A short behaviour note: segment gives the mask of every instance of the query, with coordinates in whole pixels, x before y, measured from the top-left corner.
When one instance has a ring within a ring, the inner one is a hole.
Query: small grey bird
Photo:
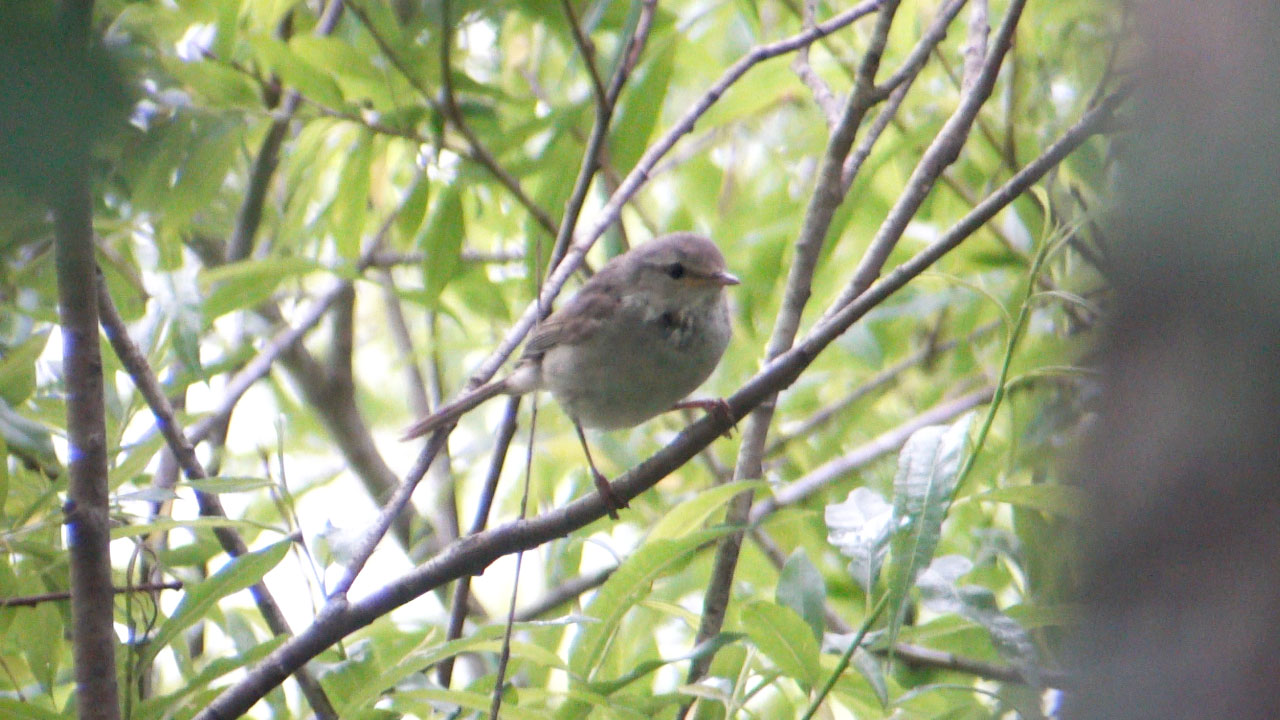
[[[684,231],[657,238],[610,260],[563,306],[535,329],[512,373],[442,407],[407,430],[402,439],[415,438],[452,423],[479,404],[499,394],[518,395],[541,389],[548,389],[574,422],[596,485],[613,517],[622,506],[592,459],[582,427],[607,429],[631,427],[676,407],[722,408],[723,400],[681,401],[709,377],[727,348],[731,330],[724,289],[740,281],[727,271],[724,257],[711,239]]]

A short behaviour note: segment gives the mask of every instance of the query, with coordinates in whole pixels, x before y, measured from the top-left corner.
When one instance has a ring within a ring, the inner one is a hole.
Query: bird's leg
[[[619,500],[613,491],[608,481],[603,474],[599,472],[595,465],[581,424],[574,420],[574,426],[582,445],[594,482],[611,518],[615,520],[620,519],[616,510],[627,507],[626,503]]]
[[[728,423],[730,427],[724,431],[723,435],[727,438],[732,436],[733,431],[737,429],[736,422],[727,401],[722,398],[711,398],[709,399],[686,399],[676,403],[670,410],[691,409],[700,409],[717,416],[722,420]]]

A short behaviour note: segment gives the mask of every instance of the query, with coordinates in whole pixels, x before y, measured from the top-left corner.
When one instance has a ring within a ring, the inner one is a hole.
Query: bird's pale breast
[[[704,299],[700,307],[686,307],[681,312],[638,302],[623,304],[617,322],[610,323],[586,342],[549,348],[542,362],[542,382],[571,416],[588,428],[610,429],[634,426],[667,410],[702,384],[715,368],[729,341],[730,325],[722,293],[718,291]]]

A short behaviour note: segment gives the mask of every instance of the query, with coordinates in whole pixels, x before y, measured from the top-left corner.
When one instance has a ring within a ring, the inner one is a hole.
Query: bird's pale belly
[[[543,383],[569,414],[586,428],[613,429],[634,426],[668,410],[704,382],[714,369],[728,341],[727,333],[707,332],[707,328],[694,329],[692,336],[680,336],[651,323],[632,324],[633,332],[571,348],[551,348],[543,359]]]

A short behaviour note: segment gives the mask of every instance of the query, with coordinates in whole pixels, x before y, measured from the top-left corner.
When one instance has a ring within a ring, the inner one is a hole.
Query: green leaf
[[[801,616],[789,608],[764,601],[756,600],[743,605],[740,611],[741,625],[753,642],[770,661],[787,675],[807,689],[815,686],[821,679],[818,642]]]
[[[56,686],[59,660],[63,654],[63,635],[64,629],[62,617],[54,603],[42,603],[33,607],[18,608],[10,632],[15,633],[13,641],[21,650],[31,672],[44,689],[51,692]]]
[[[168,518],[162,518],[146,523],[113,527],[110,534],[112,540],[131,537],[135,537],[156,532],[165,532],[176,529],[211,529],[221,527],[239,528],[245,530],[277,530],[269,526],[246,520],[239,520],[222,517],[202,517],[183,520]]]
[[[421,226],[425,216],[430,195],[431,183],[423,173],[418,176],[414,184],[405,197],[402,202],[394,223],[395,232],[401,242],[406,244],[414,237]]]
[[[427,718],[440,717],[439,707],[444,706],[455,706],[462,709],[474,711],[482,714],[487,713],[490,707],[491,697],[488,692],[430,689],[404,690],[389,694],[385,700],[387,708],[413,716]],[[501,717],[513,720],[546,720],[547,716],[546,711],[523,709],[513,702],[503,701]]]
[[[208,578],[198,584],[186,586],[183,597],[171,616],[161,625],[154,639],[143,652],[144,662],[150,662],[158,652],[179,636],[182,631],[203,619],[211,608],[222,598],[251,586],[259,581],[286,556],[292,544],[292,540],[287,539],[233,559]]]
[[[284,635],[278,635],[267,639],[253,648],[246,651],[231,653],[211,661],[195,675],[184,680],[179,689],[170,694],[148,698],[141,703],[136,717],[165,717],[188,696],[205,688],[215,680],[243,667],[255,664],[290,638]]]
[[[344,101],[340,88],[327,71],[320,69],[297,54],[285,43],[273,37],[261,36],[253,39],[252,44],[257,56],[267,68],[279,75],[284,85],[298,89],[305,97],[334,109],[342,108]]]
[[[644,151],[657,124],[672,75],[676,46],[680,38],[680,34],[674,33],[660,39],[651,40],[646,56],[647,60],[637,70],[621,100],[613,130],[609,135],[610,156],[615,166],[622,172],[630,171]]]
[[[125,452],[125,456],[110,470],[108,478],[108,486],[114,490],[118,488],[127,481],[134,478],[143,472],[159,451],[166,443],[165,439],[159,432],[155,432],[149,437],[126,448],[120,448]]]
[[[368,212],[368,200],[371,184],[371,167],[373,159],[372,137],[369,133],[363,132],[358,135],[353,147],[346,154],[346,158],[336,194],[330,206],[330,229],[340,256],[349,261],[355,261],[360,254],[362,232]]]
[[[6,402],[0,399],[0,436],[7,446],[8,451],[20,457],[29,464],[39,468],[46,476],[55,477],[61,475],[62,468],[52,445],[52,434],[44,425],[26,418],[12,410]]]
[[[882,707],[887,705],[889,700],[888,688],[885,673],[884,665],[878,657],[860,648],[856,649],[851,659],[852,664],[857,670],[868,682]]]
[[[888,592],[890,593],[888,642],[893,643],[901,626],[906,597],[920,572],[930,563],[939,541],[942,522],[949,507],[966,446],[969,426],[973,416],[970,412],[950,426],[935,425],[920,429],[908,439],[899,455],[899,466],[894,482],[894,532],[890,542],[892,554]]]
[[[17,406],[29,398],[36,388],[35,363],[44,350],[51,332],[46,329],[33,334],[17,346],[9,349],[0,360],[0,400],[11,406]]]
[[[570,669],[573,675],[585,679],[590,679],[622,617],[649,592],[654,581],[680,567],[703,545],[729,532],[728,528],[717,528],[688,534],[682,538],[647,542],[639,548],[618,567],[596,594],[584,610],[585,614],[601,621],[585,627],[575,639],[570,652]]]
[[[58,712],[40,707],[31,700],[19,700],[0,696],[0,716],[10,720],[64,720],[64,716]]]
[[[918,584],[922,603],[930,610],[941,614],[955,613],[977,624],[986,630],[998,652],[1034,684],[1039,684],[1038,653],[1029,632],[1019,622],[1000,611],[992,590],[976,585],[957,586],[957,580],[973,569],[973,563],[962,556],[945,556],[935,559],[920,576]]]
[[[744,633],[720,633],[705,642],[701,643],[690,652],[680,656],[647,660],[639,663],[629,672],[615,680],[592,682],[589,687],[603,698],[669,664],[699,659],[710,654],[714,654],[723,648],[746,637]]]
[[[454,278],[461,263],[461,248],[465,233],[463,209],[460,192],[451,184],[436,201],[426,223],[415,240],[415,245],[425,251],[424,282],[424,294],[428,306],[435,306],[444,287]]]
[[[239,118],[211,123],[201,123],[195,127],[180,163],[174,168],[173,183],[166,201],[167,211],[164,221],[180,226],[186,224],[187,220],[208,207],[221,189],[226,175],[237,158],[237,150],[243,139],[243,126]]]
[[[843,555],[851,558],[850,571],[854,580],[868,593],[874,588],[887,552],[889,539],[893,529],[893,509],[878,493],[866,487],[859,487],[850,492],[845,502],[828,505],[825,509],[824,515],[828,530],[828,542],[837,547]]]
[[[180,484],[201,492],[212,494],[232,493],[245,492],[273,486],[272,481],[264,478],[252,477],[220,476],[196,480],[189,480]]]
[[[794,551],[784,565],[780,574],[775,595],[776,603],[795,611],[809,626],[816,641],[821,642],[825,626],[824,605],[826,598],[826,589],[825,582],[820,572],[808,558],[803,548]]]
[[[325,268],[317,261],[300,257],[268,257],[270,258],[245,260],[202,271],[199,278],[199,284],[206,297],[202,305],[204,320],[209,322],[232,311],[254,306],[270,298],[280,283],[288,279],[300,277]]]
[[[978,500],[1004,503],[1052,514],[1078,518],[1086,504],[1085,494],[1080,488],[1055,484],[1037,484],[1012,486],[994,489],[974,496]]]
[[[693,497],[680,503],[665,514],[648,534],[648,541],[678,538],[700,529],[709,517],[741,492],[752,491],[767,487],[767,483],[763,481],[739,481],[711,487],[698,493]]]

